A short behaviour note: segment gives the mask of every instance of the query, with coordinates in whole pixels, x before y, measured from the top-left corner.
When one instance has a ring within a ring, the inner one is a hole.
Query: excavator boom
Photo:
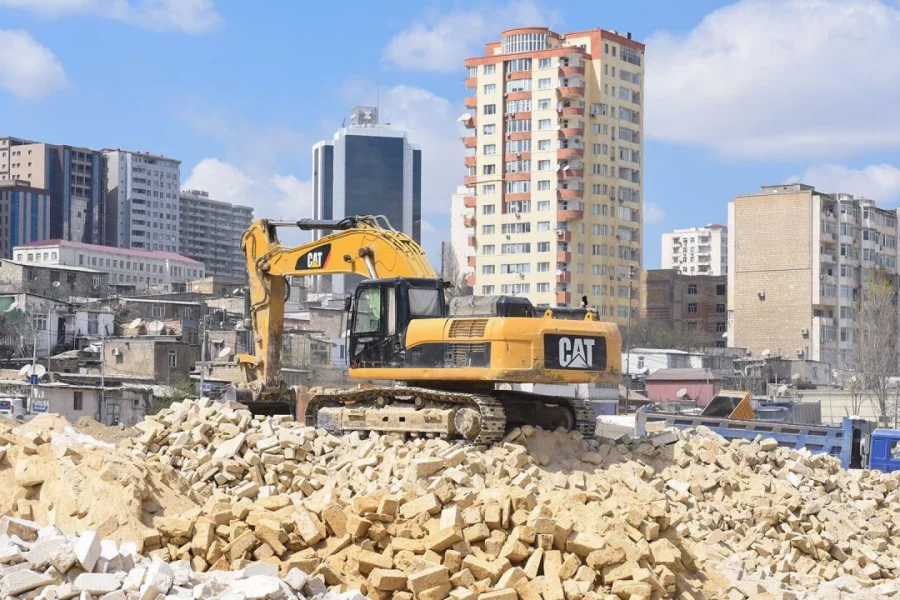
[[[243,234],[241,243],[246,259],[249,278],[250,314],[253,334],[254,354],[241,354],[237,358],[245,380],[235,388],[233,395],[237,399],[254,402],[258,407],[265,404],[284,405],[284,386],[280,379],[286,282],[286,277],[343,274],[356,274],[369,278],[407,277],[437,279],[436,275],[420,246],[406,234],[393,229],[385,217],[361,216],[334,221],[304,220],[293,222],[263,220],[255,221]],[[302,230],[332,232],[310,243],[292,247],[282,245],[277,234],[278,228],[293,227]]]

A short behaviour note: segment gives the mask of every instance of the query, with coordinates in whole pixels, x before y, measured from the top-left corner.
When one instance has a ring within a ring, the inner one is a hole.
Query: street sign
[[[44,413],[48,412],[49,408],[49,401],[45,400],[34,400],[32,402],[31,411],[34,413]]]
[[[211,383],[203,383],[201,387],[201,391],[204,393],[207,393],[211,392],[212,387]]]

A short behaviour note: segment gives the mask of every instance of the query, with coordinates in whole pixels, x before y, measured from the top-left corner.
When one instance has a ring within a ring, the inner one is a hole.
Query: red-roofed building
[[[173,252],[139,250],[82,243],[57,239],[41,241],[15,247],[13,251],[13,259],[19,263],[46,265],[62,265],[88,268],[109,273],[109,288],[116,292],[155,292],[164,293],[185,291],[187,283],[205,276],[205,267],[202,263]]]

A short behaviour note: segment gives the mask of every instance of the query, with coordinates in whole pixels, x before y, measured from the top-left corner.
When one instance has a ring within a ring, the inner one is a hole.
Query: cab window
[[[381,292],[380,288],[374,287],[363,289],[358,295],[356,315],[354,326],[354,333],[368,333],[381,331]]]
[[[439,290],[432,288],[409,288],[409,304],[411,317],[442,317],[441,295]]]

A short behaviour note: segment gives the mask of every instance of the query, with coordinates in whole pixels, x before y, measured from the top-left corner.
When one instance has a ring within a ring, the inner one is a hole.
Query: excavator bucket
[[[701,417],[708,417],[723,418],[739,420],[755,420],[756,416],[751,405],[751,396],[750,391],[720,390],[705,408],[701,414]]]

